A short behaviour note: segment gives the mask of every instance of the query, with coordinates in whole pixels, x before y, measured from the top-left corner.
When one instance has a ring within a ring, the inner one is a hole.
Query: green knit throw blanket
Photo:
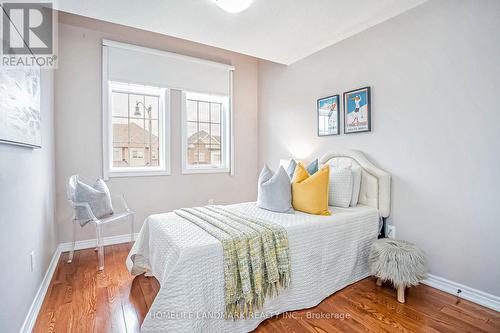
[[[223,247],[224,263],[225,295],[225,319],[232,319],[248,318],[256,311],[262,309],[266,297],[276,297],[280,290],[289,286],[291,271],[288,241],[286,230],[282,227],[276,224],[249,216],[222,206],[207,206],[205,207],[189,208],[174,210],[175,214],[196,225],[220,241]]]

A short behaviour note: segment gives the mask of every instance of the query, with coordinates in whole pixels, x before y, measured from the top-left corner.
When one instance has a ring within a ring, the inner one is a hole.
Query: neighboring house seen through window
[[[228,102],[229,98],[225,96],[219,96],[204,94],[185,92],[183,95],[184,110],[183,111],[183,173],[210,172],[229,172],[228,151],[228,139],[229,127]]]
[[[113,147],[109,147],[111,152],[109,172],[110,176],[120,176],[158,174],[169,174],[169,162],[165,153],[165,132],[168,128],[165,124],[166,115],[165,106],[166,89],[162,88],[119,83],[109,81],[109,98],[111,129],[110,142]]]

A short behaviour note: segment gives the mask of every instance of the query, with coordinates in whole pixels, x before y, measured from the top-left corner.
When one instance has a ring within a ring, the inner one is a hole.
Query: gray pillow
[[[315,159],[314,161],[309,164],[306,168],[309,174],[312,175],[318,171],[319,169],[319,164],[318,159]]]
[[[98,218],[108,216],[113,214],[113,210],[111,200],[111,196],[108,187],[102,179],[98,179],[92,187],[78,180],[76,185],[75,194],[75,200],[78,202],[85,202],[89,204],[93,214]],[[82,227],[92,220],[91,219],[85,207],[81,207],[77,206],[76,211],[76,218]]]
[[[294,175],[295,170],[297,165],[297,162],[293,159],[292,159],[289,164],[288,168],[287,169],[287,173],[289,176],[290,180],[292,180]]]
[[[258,182],[258,190],[257,207],[276,212],[285,213],[292,213],[293,211],[291,203],[291,185],[289,176],[281,165],[279,169],[276,173],[272,172],[266,164],[260,174]]]

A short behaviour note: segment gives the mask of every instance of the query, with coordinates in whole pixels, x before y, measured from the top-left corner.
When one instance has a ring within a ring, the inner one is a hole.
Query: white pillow
[[[350,204],[350,206],[357,206],[357,205],[359,198],[360,189],[361,183],[361,167],[356,165],[354,165],[351,167],[353,179],[353,185],[352,196]]]
[[[351,168],[341,168],[335,167],[330,164],[329,196],[328,200],[330,206],[334,206],[348,208],[351,202],[353,187],[353,176]]]

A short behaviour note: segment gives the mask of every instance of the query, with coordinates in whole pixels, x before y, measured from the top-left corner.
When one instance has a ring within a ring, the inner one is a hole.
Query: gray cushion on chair
[[[289,176],[282,166],[278,171],[274,174],[266,164],[261,172],[258,182],[258,190],[257,207],[276,212],[287,213],[293,212],[291,204],[291,185]]]
[[[92,187],[78,180],[75,189],[75,200],[78,202],[88,203],[95,217],[100,218],[113,214],[113,210],[111,200],[111,196],[108,187],[102,179],[98,179]],[[85,207],[76,207],[76,219],[79,220],[80,225],[83,226],[88,223],[91,219]]]

